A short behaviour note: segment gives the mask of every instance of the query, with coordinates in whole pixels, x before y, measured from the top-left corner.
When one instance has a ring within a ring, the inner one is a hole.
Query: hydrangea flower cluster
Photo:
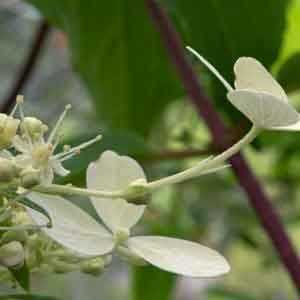
[[[228,92],[227,96],[230,102],[246,116],[253,124],[252,128],[241,140],[219,155],[205,159],[188,169],[173,175],[153,181],[148,181],[142,168],[135,160],[127,156],[121,156],[111,150],[103,152],[97,161],[90,163],[87,169],[87,188],[80,188],[70,185],[53,184],[54,175],[65,176],[70,173],[61,165],[64,161],[73,157],[82,149],[100,140],[101,136],[75,147],[65,145],[62,152],[56,153],[59,137],[58,133],[66,114],[70,107],[66,107],[52,131],[48,134],[48,126],[35,117],[25,117],[23,110],[23,98],[19,96],[16,104],[10,115],[0,113],[0,265],[11,271],[25,267],[32,271],[44,270],[59,273],[77,270],[94,275],[99,275],[110,263],[113,254],[117,254],[131,263],[139,265],[150,264],[167,271],[186,276],[197,277],[215,277],[227,273],[231,267],[222,255],[198,243],[169,237],[156,236],[132,235],[132,229],[141,219],[147,207],[148,196],[155,189],[226,168],[226,160],[252,141],[263,129],[274,130],[300,130],[300,114],[288,104],[287,96],[281,87],[256,59],[243,57],[238,59],[234,67],[236,78],[234,89],[214,67],[192,48],[187,48],[203,62],[224,85]],[[77,206],[63,197],[70,195],[79,195],[89,198],[102,222],[101,224]],[[20,117],[16,117],[17,110]]]

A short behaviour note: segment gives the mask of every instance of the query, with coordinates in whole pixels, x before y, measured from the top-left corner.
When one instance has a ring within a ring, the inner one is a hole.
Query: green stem
[[[156,189],[160,187],[185,181],[194,177],[205,174],[222,167],[221,165],[229,158],[238,152],[239,152],[242,147],[252,142],[259,133],[260,129],[253,126],[249,132],[239,141],[225,151],[213,158],[209,158],[200,162],[195,166],[179,173],[154,181],[144,184],[143,188],[148,191]],[[103,191],[80,188],[69,185],[63,185],[52,184],[48,185],[38,185],[31,190],[43,193],[55,195],[72,195],[107,198],[124,198],[128,200],[134,199],[135,193],[139,193],[135,191],[132,191],[133,195],[130,195],[127,190],[121,191]]]
[[[35,191],[48,194],[70,195],[69,196],[75,195],[82,196],[91,196],[105,198],[119,198],[123,196],[123,192],[121,191],[105,191],[95,190],[80,188],[68,185],[49,184],[51,185],[39,185],[31,189]]]
[[[176,174],[148,183],[147,186],[150,189],[156,189],[156,188],[185,181],[199,175],[206,173],[215,168],[216,168],[222,164],[229,158],[240,151],[241,148],[248,144],[252,142],[260,132],[260,129],[253,125],[250,131],[240,140],[232,146],[225,151],[213,158],[214,159],[207,160],[207,162],[201,163],[201,162],[197,165],[191,168]]]

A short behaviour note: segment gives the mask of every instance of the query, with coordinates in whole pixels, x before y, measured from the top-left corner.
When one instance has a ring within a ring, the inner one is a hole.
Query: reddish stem
[[[180,39],[165,11],[159,6],[155,0],[144,0],[151,16],[161,35],[163,42],[169,53],[170,58],[175,65],[191,101],[195,106],[200,116],[202,116],[211,131],[213,140],[217,148],[222,151],[230,145],[224,145],[222,137],[226,134],[226,129],[219,116],[213,107],[207,95],[199,83],[197,77],[187,59]],[[254,209],[262,225],[272,241],[273,245],[286,268],[299,294],[300,294],[300,262],[297,254],[281,222],[270,201],[242,155],[240,153],[232,157],[229,161],[238,180],[248,196],[249,201]]]
[[[19,74],[11,89],[7,97],[3,102],[0,109],[0,112],[4,113],[8,113],[13,105],[15,101],[17,96],[21,91],[32,73],[40,53],[45,41],[50,28],[48,24],[44,21],[41,22],[33,39],[32,46],[31,44],[30,50],[25,62],[20,70]]]

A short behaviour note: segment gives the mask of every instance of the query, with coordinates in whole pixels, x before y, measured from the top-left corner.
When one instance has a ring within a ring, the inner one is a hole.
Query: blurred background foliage
[[[88,163],[97,158],[101,150],[110,149],[133,156],[143,164],[150,180],[179,171],[205,156],[214,152],[209,133],[191,105],[185,100],[185,93],[142,1],[52,0],[1,0],[0,5],[0,75],[1,79],[0,96],[4,99],[13,83],[28,50],[33,33],[41,18],[46,18],[53,27],[33,75],[24,89],[27,112],[38,116],[51,124],[66,103],[73,103],[73,110],[63,128],[65,142],[73,144],[86,139],[100,131],[104,137],[102,142],[83,153],[80,157],[68,163],[73,173],[64,181],[83,186],[85,182],[85,169]],[[131,268],[116,259],[112,269],[96,279],[77,274],[54,276],[34,275],[34,292],[63,299],[130,299],[137,300],[198,299],[209,300],[296,299],[293,289],[268,240],[231,172],[228,170],[161,190],[155,193],[140,229],[147,232],[197,240],[224,253],[232,265],[230,274],[217,280],[193,280],[174,276],[151,267]],[[210,0],[206,1],[188,0],[159,0],[160,4],[168,11],[185,44],[191,45],[213,63],[229,81],[233,82],[233,64],[240,55],[257,57],[278,79],[287,91],[294,106],[300,110],[300,0],[294,0]],[[300,134],[267,133],[261,135],[245,153],[249,162],[270,196],[295,244],[300,252],[300,165]],[[229,134],[232,139],[240,137],[250,125],[226,100],[224,89],[198,62],[194,61],[194,67],[214,104],[231,130]],[[2,286],[1,291],[11,291],[10,286]],[[80,199],[72,199],[79,205],[84,204]],[[93,208],[84,206],[93,215]]]

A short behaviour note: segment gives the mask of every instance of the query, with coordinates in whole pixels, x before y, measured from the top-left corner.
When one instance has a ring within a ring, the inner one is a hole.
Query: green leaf
[[[29,291],[30,289],[30,274],[29,269],[26,263],[26,261],[21,268],[15,269],[11,268],[9,269],[11,273],[14,278],[18,283],[24,290]]]
[[[0,300],[13,300],[17,299],[24,300],[59,300],[56,298],[45,296],[30,294],[18,294],[16,295],[6,295],[0,296]]]
[[[44,208],[37,204],[25,197],[17,197],[17,201],[26,206],[32,209],[37,211],[45,216],[48,220],[47,228],[48,227],[52,227],[52,221],[51,217],[47,211]]]
[[[300,90],[300,75],[299,77],[300,71],[300,52],[298,52],[293,55],[287,59],[285,63],[283,64],[279,70],[277,75],[277,79],[287,92],[292,92],[298,90]]]
[[[262,62],[267,68],[270,67],[277,57],[282,43],[282,39],[285,27],[285,14],[289,0],[268,0],[264,1],[258,0],[242,0],[238,1],[234,0],[210,0],[204,1],[193,0],[189,1],[176,1],[175,8],[169,11],[174,14],[176,18],[178,26],[184,34],[184,43],[193,47],[214,65],[223,75],[229,82],[233,82],[233,66],[238,57],[243,56],[251,56],[256,58]],[[214,83],[214,98],[220,109],[225,108],[227,112],[235,113],[233,109],[229,103],[225,98],[226,91],[220,83]]]
[[[68,34],[74,66],[89,89],[94,100],[100,116],[115,128],[124,128],[132,130],[143,135],[147,134],[168,103],[182,94],[176,74],[170,65],[157,32],[142,1],[138,0],[132,0],[129,5],[122,0],[109,1],[59,0],[30,0],[51,22],[59,26]]]
[[[300,29],[300,24],[299,20],[300,16],[300,4],[299,0],[290,0],[290,4],[286,14],[286,28],[284,36],[283,44],[281,48],[279,59],[276,63],[275,68],[276,69],[290,57],[296,53],[300,51],[299,33]]]

